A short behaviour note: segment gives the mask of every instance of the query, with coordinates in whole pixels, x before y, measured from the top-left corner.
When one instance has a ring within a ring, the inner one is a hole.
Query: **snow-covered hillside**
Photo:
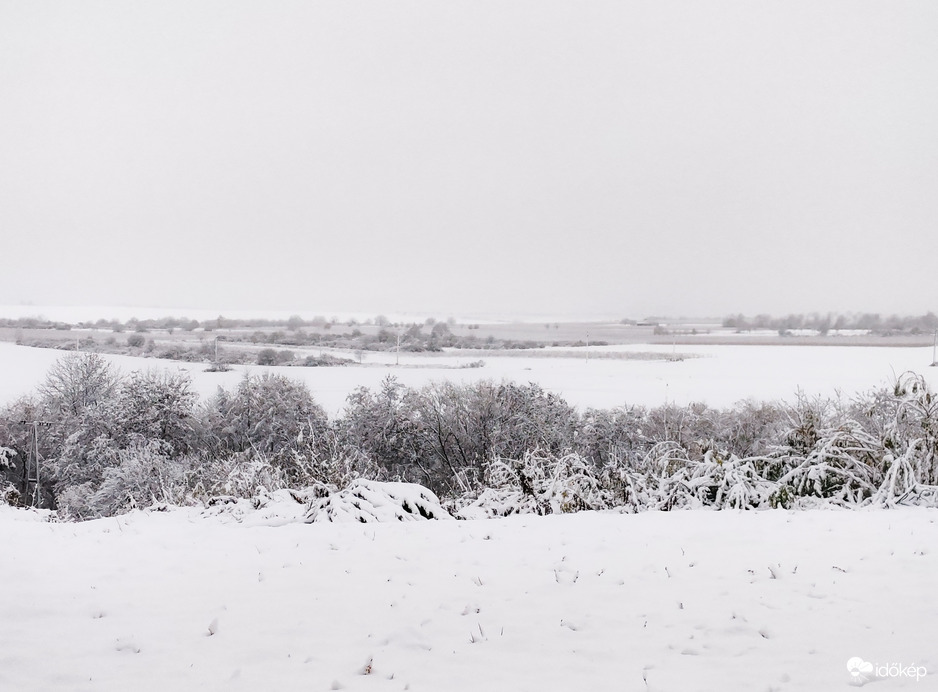
[[[316,690],[508,691],[615,690],[833,690],[863,681],[849,672],[846,661],[858,657],[884,674],[913,668],[923,676],[883,678],[882,690],[938,688],[938,601],[933,597],[938,566],[938,514],[934,510],[757,512],[686,511],[629,515],[598,513],[472,521],[262,525],[283,520],[238,522],[226,511],[203,517],[194,509],[128,515],[78,524],[45,523],[31,512],[0,507],[0,689],[17,691]]]

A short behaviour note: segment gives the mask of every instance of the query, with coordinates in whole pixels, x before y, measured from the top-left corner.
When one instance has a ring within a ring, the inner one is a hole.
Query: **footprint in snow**
[[[137,645],[133,639],[128,637],[122,637],[117,639],[115,649],[120,652],[125,652],[138,654],[141,652],[141,648]]]

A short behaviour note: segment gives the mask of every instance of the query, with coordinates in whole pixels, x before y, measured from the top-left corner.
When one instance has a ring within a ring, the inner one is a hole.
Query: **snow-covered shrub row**
[[[369,460],[358,454],[345,455],[335,443],[332,425],[305,386],[277,375],[245,376],[235,391],[221,390],[208,401],[199,402],[186,372],[136,372],[124,378],[98,355],[85,353],[66,356],[54,366],[35,395],[10,404],[0,415],[0,441],[15,450],[21,467],[39,456],[42,503],[71,518],[90,518],[115,514],[136,506],[205,502],[215,495],[253,496],[261,492],[325,482],[341,482],[370,472]],[[24,497],[32,497],[35,487],[20,468],[0,470],[0,479],[14,483]],[[37,436],[34,427],[21,421],[41,421]]]
[[[417,484],[380,482],[357,479],[344,489],[321,497],[310,502],[306,518],[308,522],[359,522],[364,523],[444,519],[452,519],[451,515],[442,506],[434,493]]]
[[[207,401],[198,400],[185,373],[150,372],[121,376],[95,354],[73,354],[56,363],[37,393],[0,410],[0,474],[0,492],[8,503],[39,503],[71,518],[93,518],[153,504],[206,504],[216,497],[259,501],[282,489],[322,488],[309,507],[310,517],[339,516],[348,501],[363,503],[368,486],[348,486],[357,479],[418,484],[462,516],[493,516],[521,512],[550,513],[615,507],[636,510],[703,506],[721,508],[794,507],[820,502],[842,505],[936,504],[938,494],[938,401],[920,376],[906,373],[892,386],[846,402],[801,398],[793,405],[745,402],[723,411],[700,404],[579,411],[535,384],[481,382],[464,385],[442,382],[411,390],[389,377],[376,392],[362,387],[350,396],[343,415],[330,421],[305,385],[276,375],[246,375],[234,391],[221,390]],[[39,494],[33,479],[39,471]]]

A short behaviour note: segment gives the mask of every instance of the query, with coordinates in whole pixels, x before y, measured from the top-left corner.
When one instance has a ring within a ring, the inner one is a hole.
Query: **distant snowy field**
[[[938,368],[928,367],[933,356],[930,348],[803,346],[679,346],[631,345],[591,348],[592,357],[547,357],[548,352],[482,358],[484,368],[459,368],[481,358],[472,354],[456,356],[401,355],[398,368],[393,353],[364,353],[364,366],[317,368],[240,366],[227,373],[206,373],[204,364],[185,364],[126,356],[104,356],[124,372],[140,369],[166,368],[187,370],[192,374],[194,387],[203,397],[213,394],[219,386],[234,388],[244,372],[274,371],[307,382],[318,402],[333,416],[341,409],[348,394],[359,386],[377,387],[390,374],[406,385],[418,387],[436,380],[471,382],[483,379],[535,382],[580,407],[610,407],[626,404],[658,405],[668,402],[704,401],[714,406],[729,406],[742,399],[793,399],[798,388],[811,395],[850,397],[856,393],[887,384],[903,372],[911,369],[924,375],[934,387],[938,385]],[[0,342],[0,404],[32,391],[53,363],[65,352],[28,348]],[[609,359],[597,356],[617,351],[671,355],[673,351],[696,356],[681,361]]]
[[[847,688],[853,682],[846,661],[857,656],[883,672],[881,690],[938,690],[938,600],[934,596],[938,562],[938,512],[924,509],[784,512],[684,511],[630,515],[600,513],[493,520],[368,524],[288,524],[275,527],[233,521],[229,516],[200,517],[194,508],[72,524],[41,523],[33,513],[0,508],[0,690],[45,691],[297,690],[526,691],[716,690],[806,692]],[[901,665],[919,675],[886,676]]]

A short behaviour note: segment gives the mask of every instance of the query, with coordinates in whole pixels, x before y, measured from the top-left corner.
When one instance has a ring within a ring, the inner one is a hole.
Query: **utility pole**
[[[52,426],[52,422],[39,420],[20,420],[19,425],[25,425],[30,427],[31,440],[28,441],[27,459],[24,468],[24,497],[29,498],[29,484],[33,484],[32,506],[39,508],[41,501],[41,484],[40,461],[38,442],[39,428]]]
[[[587,331],[586,334],[586,362],[588,365],[589,361],[589,354],[590,356],[589,347],[589,331]]]
[[[399,359],[400,345],[401,337],[399,332],[397,335],[396,356],[395,365],[398,366],[399,364]]]
[[[938,329],[935,330],[933,349],[933,361],[931,365],[938,367],[938,357],[936,357],[936,352],[938,352]]]

